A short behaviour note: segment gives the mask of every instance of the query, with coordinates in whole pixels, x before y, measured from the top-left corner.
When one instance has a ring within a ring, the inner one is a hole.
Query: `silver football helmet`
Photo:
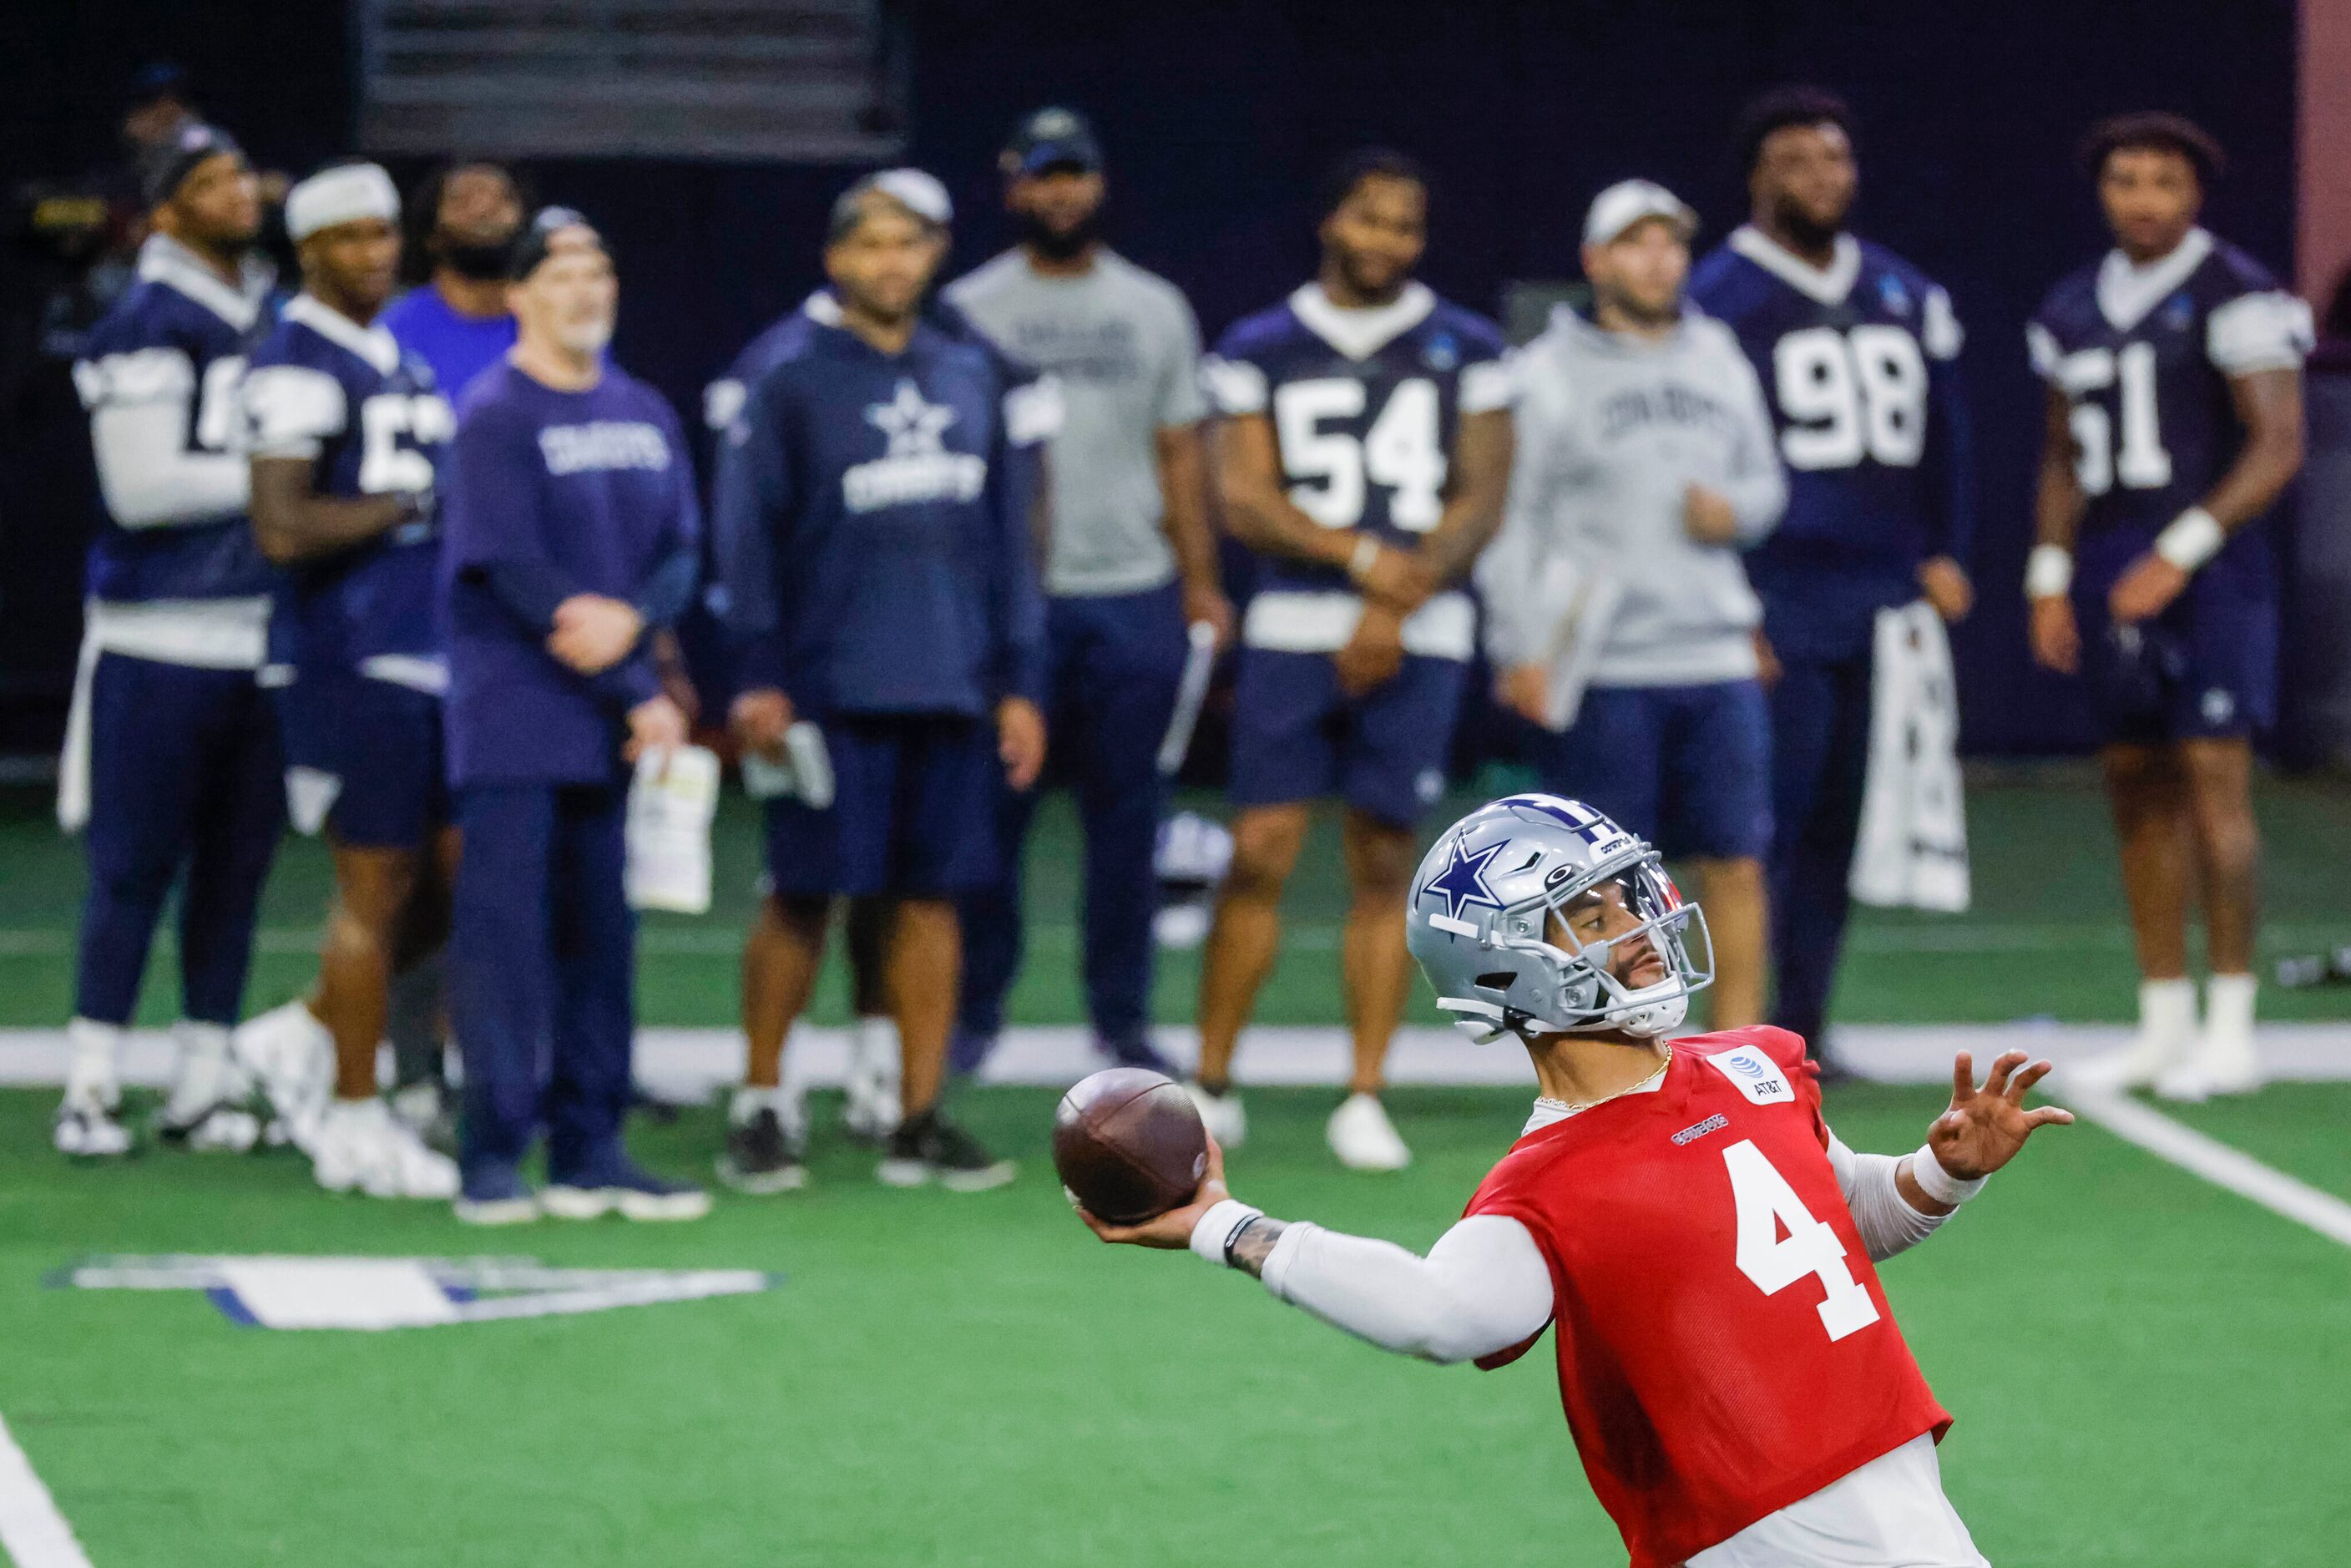
[[[1460,1030],[1483,1043],[1510,1032],[1522,1035],[1610,1030],[1653,1038],[1677,1029],[1686,1018],[1688,998],[1714,978],[1711,943],[1701,909],[1683,900],[1653,847],[1589,805],[1552,794],[1506,796],[1475,810],[1441,834],[1415,875],[1407,915],[1407,944]],[[1582,894],[1614,881],[1641,925],[1605,943],[1580,944],[1556,915]],[[1665,979],[1637,988],[1626,987],[1610,970],[1611,948],[1646,937],[1668,970]],[[1704,959],[1692,957],[1693,935]]]

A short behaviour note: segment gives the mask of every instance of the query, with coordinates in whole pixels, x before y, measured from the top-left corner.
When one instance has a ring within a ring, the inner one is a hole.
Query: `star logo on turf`
[[[1484,870],[1507,847],[1508,840],[1473,853],[1466,851],[1462,840],[1457,837],[1451,842],[1451,854],[1445,867],[1424,884],[1418,896],[1437,896],[1446,900],[1447,917],[1458,919],[1464,908],[1474,905],[1499,909],[1502,904],[1484,878]]]
[[[928,403],[912,380],[901,381],[892,402],[869,405],[865,412],[867,421],[883,432],[888,439],[888,455],[897,457],[941,452],[944,431],[958,417],[953,406]]]

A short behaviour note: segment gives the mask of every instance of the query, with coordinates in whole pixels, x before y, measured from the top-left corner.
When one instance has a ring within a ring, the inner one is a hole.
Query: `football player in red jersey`
[[[1377,1345],[1435,1361],[1505,1364],[1553,1328],[1562,1404],[1586,1473],[1638,1568],[1968,1567],[1984,1563],[1942,1491],[1934,1447],[1949,1425],[1896,1326],[1873,1264],[1930,1235],[2042,1126],[2071,1122],[2069,1112],[2022,1103],[2050,1065],[2003,1053],[1980,1089],[1968,1054],[1956,1058],[1952,1100],[1916,1154],[1855,1155],[1829,1132],[1802,1040],[1770,1027],[1670,1040],[1711,968],[1702,914],[1679,897],[1652,847],[1579,801],[1531,793],[1494,801],[1455,824],[1427,854],[1413,883],[1409,942],[1448,1012],[1481,1042],[1515,1035],[1530,1051],[1542,1092],[1524,1133],[1425,1259],[1393,1244],[1272,1218],[1230,1197],[1213,1143],[1207,1176],[1190,1204],[1134,1228],[1085,1220],[1103,1240],[1192,1250],[1261,1279],[1273,1294]]]

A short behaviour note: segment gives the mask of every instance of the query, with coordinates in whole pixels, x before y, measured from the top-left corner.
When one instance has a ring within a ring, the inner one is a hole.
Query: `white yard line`
[[[2351,1203],[2302,1182],[2239,1150],[2196,1131],[2128,1096],[2104,1091],[2064,1090],[2061,1085],[2055,1092],[2061,1102],[2095,1121],[2117,1136],[2187,1171],[2346,1247],[2351,1247]]]
[[[0,1545],[17,1568],[91,1568],[90,1562],[51,1495],[8,1430],[4,1418],[0,1420]]]
[[[1847,949],[1860,955],[1991,955],[2026,953],[2125,953],[2130,949],[2127,931],[2085,925],[1955,921],[1856,927],[1848,935]],[[650,926],[640,933],[639,948],[652,956],[731,956],[740,952],[744,933],[731,924]],[[0,961],[69,957],[75,949],[75,933],[69,926],[0,926]],[[1284,947],[1300,952],[1335,952],[1341,928],[1335,917],[1297,916],[1285,922]],[[2341,921],[2266,925],[2264,935],[2273,944],[2288,948],[2322,946],[2345,941],[2346,931]],[[270,926],[256,933],[257,950],[271,955],[315,954],[320,938],[318,928]],[[1067,921],[1037,921],[1026,927],[1031,949],[1059,955],[1077,952],[1080,929]],[[157,952],[176,952],[174,934],[167,930],[156,933]]]

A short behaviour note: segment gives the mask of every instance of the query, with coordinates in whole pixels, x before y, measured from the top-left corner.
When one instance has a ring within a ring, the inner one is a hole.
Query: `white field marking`
[[[0,1419],[0,1547],[18,1568],[91,1568],[89,1560],[50,1494],[4,1422]]]
[[[1855,926],[1846,936],[1847,951],[1862,956],[2127,953],[2131,942],[2126,929],[2075,924],[1987,923],[1955,918],[1942,923]],[[650,956],[733,957],[742,949],[743,931],[731,924],[653,926],[639,931],[638,949]],[[75,951],[75,933],[65,926],[0,926],[0,961],[64,958]],[[1320,954],[1337,951],[1342,928],[1335,918],[1293,917],[1284,924],[1283,945],[1286,951]],[[2268,925],[2263,936],[2274,946],[2291,948],[2338,944],[2351,936],[2343,922]],[[268,956],[304,956],[317,953],[321,933],[313,927],[271,926],[256,932],[256,951]],[[1030,950],[1051,955],[1074,955],[1080,946],[1081,928],[1066,921],[1040,921],[1026,927]],[[153,946],[158,955],[176,954],[175,934],[159,929]]]
[[[2185,1125],[2132,1098],[2108,1091],[2067,1090],[2058,1084],[2057,1098],[2117,1136],[2187,1171],[2346,1247],[2351,1247],[2351,1205]]]
[[[1836,1030],[1831,1041],[1834,1054],[1863,1076],[1890,1083],[1948,1083],[1954,1054],[1964,1050],[1982,1067],[2003,1050],[2023,1049],[2065,1067],[2124,1044],[2129,1031],[2120,1027],[2022,1022],[1993,1025],[1862,1026]],[[1525,1052],[1506,1041],[1474,1046],[1450,1027],[1416,1025],[1398,1030],[1387,1064],[1389,1080],[1401,1085],[1526,1087],[1534,1082]],[[668,1097],[698,1102],[740,1078],[743,1039],[730,1029],[646,1027],[636,1032],[635,1070],[640,1082]],[[1332,1027],[1259,1027],[1245,1034],[1236,1064],[1238,1080],[1248,1085],[1332,1086],[1343,1082],[1351,1068],[1345,1031]],[[983,1083],[1063,1087],[1108,1062],[1095,1051],[1090,1029],[1072,1025],[1008,1029],[978,1077]],[[2283,1082],[2351,1080],[2351,1023],[2279,1023],[2262,1026],[2259,1048],[2265,1078]],[[0,1030],[0,1085],[57,1087],[64,1079],[68,1050],[61,1030]],[[834,1088],[843,1082],[850,1051],[847,1030],[803,1026],[795,1030],[786,1058],[787,1078],[798,1088]],[[169,1082],[176,1053],[167,1031],[141,1030],[130,1034],[117,1069],[123,1083],[157,1088]],[[1197,1061],[1197,1031],[1186,1025],[1155,1030],[1155,1046],[1180,1069]]]

